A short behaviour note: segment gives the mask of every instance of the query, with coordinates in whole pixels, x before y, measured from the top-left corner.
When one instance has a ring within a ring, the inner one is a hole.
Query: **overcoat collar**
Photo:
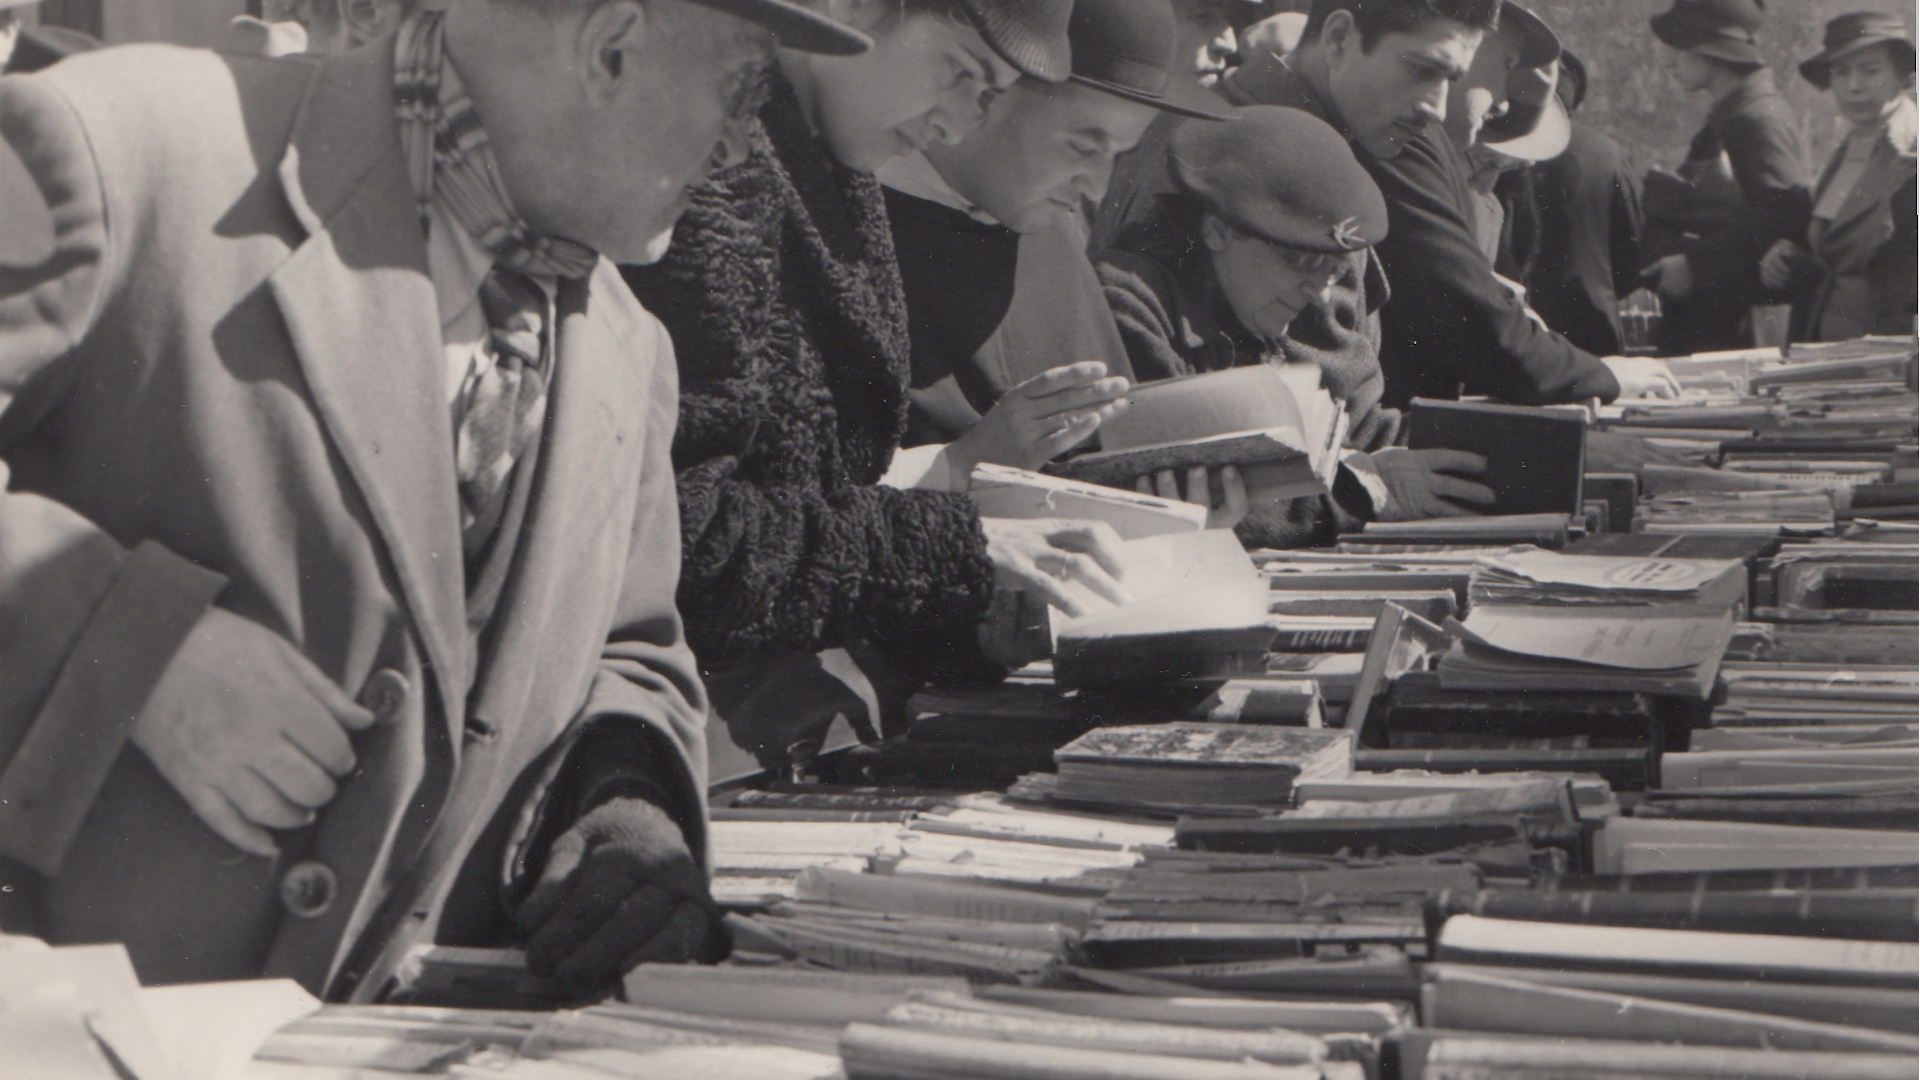
[[[399,140],[393,97],[393,42],[390,36],[319,65],[277,171],[291,209],[308,231],[307,238],[271,277],[271,289],[285,319],[309,392],[386,545],[405,602],[435,673],[449,725],[459,725],[473,659],[464,626],[465,596],[451,429],[441,371],[442,341],[434,293],[427,271],[424,237]],[[459,746],[458,727],[448,733]]]
[[[1828,235],[1833,235],[1862,215],[1870,211],[1913,174],[1916,151],[1916,109],[1912,99],[1903,97],[1873,147],[1867,168],[1825,230]],[[1838,170],[1845,148],[1844,140],[1823,172],[1815,189],[1816,200]]]

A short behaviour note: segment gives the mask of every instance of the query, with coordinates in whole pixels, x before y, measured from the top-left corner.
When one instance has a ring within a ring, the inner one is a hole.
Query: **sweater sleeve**
[[[1095,269],[1134,373],[1134,381],[1143,383],[1194,373],[1194,369],[1175,344],[1179,332],[1173,312],[1171,277],[1164,268],[1148,257],[1131,252],[1110,249],[1096,257]]]
[[[1597,358],[1530,320],[1518,300],[1495,280],[1492,265],[1478,247],[1440,147],[1416,137],[1392,160],[1360,155],[1387,200],[1390,234],[1376,249],[1395,295],[1383,311],[1382,365],[1386,373],[1385,403],[1398,407],[1420,393],[1453,396],[1453,386],[1523,404],[1568,402],[1596,396],[1611,401],[1620,389],[1610,370]]]

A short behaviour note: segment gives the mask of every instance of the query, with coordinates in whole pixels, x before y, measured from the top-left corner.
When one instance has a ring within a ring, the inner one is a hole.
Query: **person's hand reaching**
[[[1609,356],[1601,358],[1614,375],[1621,388],[1617,400],[1651,397],[1670,399],[1680,396],[1680,386],[1666,363],[1654,357]]]
[[[697,864],[678,825],[660,808],[644,798],[616,797],[594,808],[555,840],[537,884],[516,913],[516,924],[527,937],[526,962],[531,973],[552,978],[567,992],[582,997],[606,987],[640,963],[715,962],[726,951],[719,913],[711,898],[706,877]]]
[[[1232,529],[1247,517],[1249,502],[1244,481],[1237,467],[1228,465],[1217,469],[1221,499],[1216,503],[1212,498],[1213,487],[1207,466],[1194,466],[1188,469],[1184,492],[1173,469],[1165,469],[1152,476],[1143,475],[1137,478],[1135,485],[1137,491],[1173,500],[1193,502],[1208,507],[1207,529]]]
[[[1411,449],[1392,447],[1368,455],[1387,489],[1388,504],[1375,510],[1378,521],[1405,521],[1480,513],[1491,507],[1495,498],[1491,489],[1474,479],[1484,474],[1487,462],[1483,456],[1466,451],[1449,449]]]
[[[949,444],[948,455],[962,475],[970,475],[974,465],[988,463],[1033,470],[1089,438],[1105,419],[1124,409],[1130,385],[1125,377],[1107,376],[1105,363],[1091,361],[1055,367],[1008,390],[974,427]]]
[[[995,565],[995,588],[1010,591],[1025,591],[1073,617],[1089,613],[1087,599],[1094,598],[1118,605],[1130,598],[1120,579],[1123,570],[1118,551],[1119,537],[1106,522],[1047,519],[1016,519],[986,518],[981,521],[987,540],[987,553]]]

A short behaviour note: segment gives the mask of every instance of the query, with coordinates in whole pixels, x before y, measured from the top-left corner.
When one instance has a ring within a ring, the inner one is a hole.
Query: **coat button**
[[[282,880],[280,894],[282,903],[289,913],[302,918],[318,918],[330,909],[338,891],[338,883],[336,873],[326,864],[311,859],[297,863],[288,869]]]
[[[383,668],[374,672],[363,686],[359,698],[360,703],[372,712],[377,723],[386,724],[392,723],[400,717],[411,691],[410,681],[403,675],[393,668]]]

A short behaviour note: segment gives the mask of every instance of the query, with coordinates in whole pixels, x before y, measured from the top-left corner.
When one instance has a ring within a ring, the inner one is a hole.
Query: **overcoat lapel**
[[[392,100],[391,40],[383,41],[324,63],[297,120],[279,175],[291,207],[310,235],[269,279],[313,400],[386,545],[405,602],[434,671],[453,745],[457,747],[471,659],[464,629],[464,583],[451,429],[438,359],[442,350],[436,299],[427,273],[424,239],[398,136]]]

